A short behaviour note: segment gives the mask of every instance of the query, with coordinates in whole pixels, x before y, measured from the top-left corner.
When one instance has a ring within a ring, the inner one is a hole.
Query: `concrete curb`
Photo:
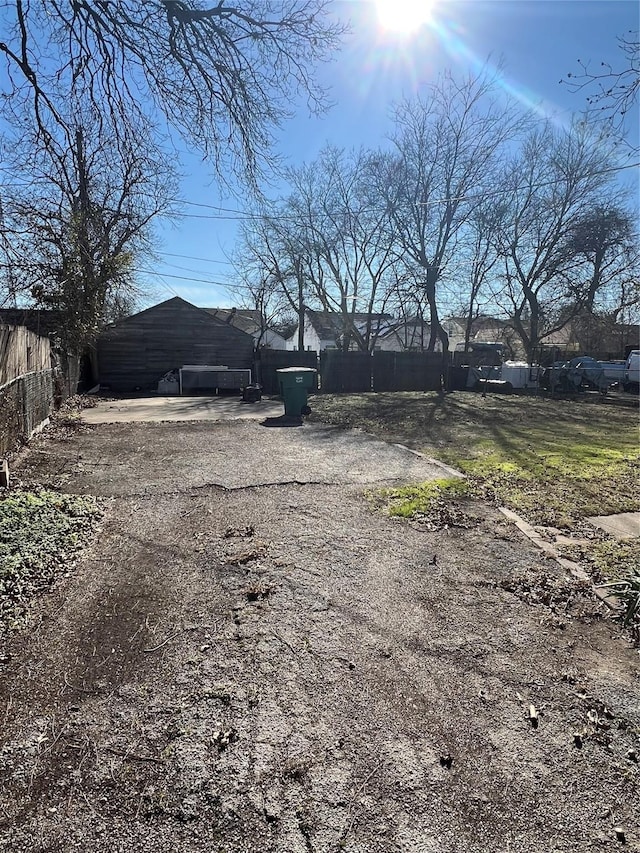
[[[450,477],[455,478],[466,479],[466,476],[461,472],[432,457],[427,456],[424,454],[400,443],[396,443],[393,445],[414,455],[439,468]]]
[[[590,577],[579,564],[571,560],[561,557],[553,544],[547,541],[527,522],[516,513],[505,507],[499,507],[500,512],[509,520],[537,547],[550,558],[552,558],[572,576],[577,579],[589,583],[595,596],[611,610],[619,610],[617,598],[608,594],[600,587],[594,584]]]

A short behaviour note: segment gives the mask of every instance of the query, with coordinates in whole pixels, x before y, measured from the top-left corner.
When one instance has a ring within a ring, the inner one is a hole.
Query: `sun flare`
[[[410,34],[416,31],[422,26],[431,22],[434,0],[375,0],[376,11],[379,25],[385,30],[403,34]]]

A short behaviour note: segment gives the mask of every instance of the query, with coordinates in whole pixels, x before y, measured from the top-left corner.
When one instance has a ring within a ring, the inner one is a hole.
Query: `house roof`
[[[472,320],[472,331],[476,334],[487,329],[501,328],[507,324],[506,320],[485,315],[480,315]]]
[[[422,318],[417,316],[410,317],[400,321],[394,320],[385,330],[380,333],[378,337],[382,339],[389,337],[395,334],[402,336],[408,333],[414,336],[420,331],[428,335],[430,331],[430,324]]]
[[[227,323],[250,334],[264,330],[265,325],[263,319],[259,310],[255,309],[221,308],[211,308],[207,307],[202,309],[223,322]]]
[[[258,309],[233,308],[204,308],[203,310],[220,320],[251,335],[261,334],[268,331],[270,335],[278,335],[284,342],[285,336],[267,325],[264,318]]]
[[[341,312],[318,311],[307,308],[306,314],[311,324],[321,340],[333,340],[340,337],[344,332],[344,316]],[[390,314],[364,313],[356,312],[348,315],[356,330],[361,333],[365,331],[368,323],[370,322],[372,330],[381,334],[388,331],[397,322]]]

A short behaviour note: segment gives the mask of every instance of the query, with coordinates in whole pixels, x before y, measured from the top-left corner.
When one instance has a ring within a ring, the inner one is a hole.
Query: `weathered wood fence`
[[[54,372],[51,366],[50,340],[28,331],[25,327],[0,326],[0,455],[5,455],[19,440],[28,441],[32,434],[46,421],[50,414],[54,395]]]
[[[396,352],[376,351],[372,354],[357,352],[343,352],[327,350],[320,355],[320,389],[329,393],[354,393],[372,391],[419,391],[440,390],[443,376],[448,364],[448,358],[441,353],[419,352]]]
[[[51,348],[49,339],[38,335],[21,326],[1,325],[0,330],[0,385],[3,385],[31,371],[49,370],[51,366]]]
[[[276,370],[294,366],[318,369],[317,353],[309,351],[293,351],[262,348],[258,351],[254,366],[254,378],[262,387],[265,394],[279,394],[279,389]]]

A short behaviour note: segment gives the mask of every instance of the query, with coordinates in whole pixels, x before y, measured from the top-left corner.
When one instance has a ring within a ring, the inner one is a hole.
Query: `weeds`
[[[640,642],[640,574],[636,573],[630,573],[626,576],[602,585],[610,594],[618,600],[621,606],[621,619],[624,625],[631,630],[636,642]]]
[[[12,491],[0,500],[0,632],[18,625],[25,616],[29,600],[39,591],[46,589],[58,574],[65,570],[87,540],[102,514],[96,498],[89,496],[67,495],[45,490],[32,491]]]

